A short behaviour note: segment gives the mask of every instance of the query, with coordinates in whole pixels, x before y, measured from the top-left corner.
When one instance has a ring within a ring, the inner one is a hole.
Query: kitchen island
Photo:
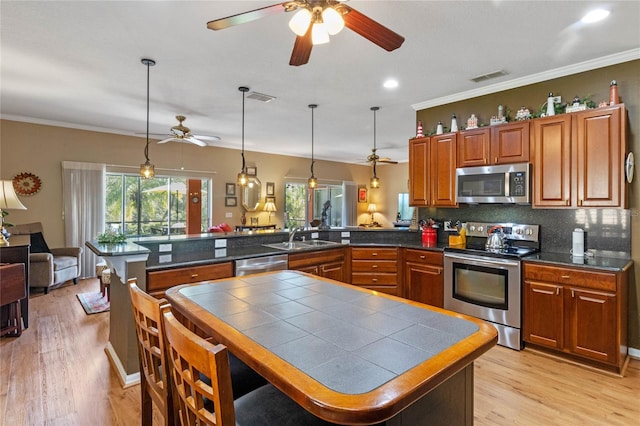
[[[497,332],[491,325],[478,319],[297,271],[277,271],[175,287],[167,291],[166,296],[181,321],[228,347],[233,353],[314,415],[339,424],[375,424],[385,421],[387,425],[469,425],[473,423],[473,361],[497,343]]]

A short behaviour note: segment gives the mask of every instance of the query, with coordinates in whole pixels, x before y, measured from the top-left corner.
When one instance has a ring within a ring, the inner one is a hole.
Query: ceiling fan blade
[[[171,137],[158,141],[158,144],[162,144],[174,141],[178,141],[180,140],[174,137]]]
[[[295,66],[299,66],[308,63],[313,45],[312,42],[312,33],[311,28],[313,24],[311,23],[305,35],[303,36],[297,36],[295,42],[291,56],[290,60],[289,65]]]
[[[393,51],[401,46],[405,38],[354,9],[345,5],[341,5],[346,11],[343,15],[345,26],[384,49],[388,51]]]
[[[188,137],[183,138],[183,140],[192,143],[201,147],[207,146],[208,145],[204,142],[192,136]]]
[[[193,137],[201,140],[218,141],[222,141],[222,138],[218,136],[200,135],[193,135]]]
[[[398,161],[392,160],[388,158],[381,158],[376,161],[379,163],[394,164],[398,164]]]
[[[207,28],[213,30],[219,30],[227,28],[249,22],[285,11],[284,2],[249,11],[222,18],[210,21],[207,24]]]

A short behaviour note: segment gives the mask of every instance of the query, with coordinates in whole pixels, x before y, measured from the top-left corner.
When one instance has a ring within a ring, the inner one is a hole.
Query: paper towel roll
[[[572,239],[572,253],[574,257],[583,257],[585,252],[584,245],[584,232],[582,228],[577,228],[573,230]]]

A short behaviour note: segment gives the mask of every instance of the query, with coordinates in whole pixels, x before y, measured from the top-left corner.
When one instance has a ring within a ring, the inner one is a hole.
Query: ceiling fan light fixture
[[[315,45],[325,44],[330,41],[329,34],[326,24],[323,22],[314,22],[312,29],[312,44]]]
[[[156,64],[155,60],[143,58],[140,62],[147,67],[147,93],[146,116],[146,143],[144,151],[145,163],[141,164],[140,169],[140,176],[144,179],[149,179],[155,177],[155,172],[154,165],[150,163],[149,154],[149,89],[150,71],[150,67]]]
[[[308,29],[311,22],[312,15],[310,11],[306,8],[302,8],[297,12],[296,12],[289,22],[289,27],[296,35],[300,36],[304,36]]]
[[[326,7],[322,13],[322,18],[324,22],[327,29],[328,35],[336,35],[344,28],[345,24],[341,14],[331,7]]]

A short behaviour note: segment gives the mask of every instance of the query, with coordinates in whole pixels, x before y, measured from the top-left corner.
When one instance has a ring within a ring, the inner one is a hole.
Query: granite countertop
[[[569,253],[547,252],[543,251],[523,258],[523,260],[528,262],[543,263],[572,267],[580,267],[607,270],[616,272],[621,271],[631,266],[633,262],[629,254],[625,253],[613,252],[596,253],[594,256],[574,257]]]

